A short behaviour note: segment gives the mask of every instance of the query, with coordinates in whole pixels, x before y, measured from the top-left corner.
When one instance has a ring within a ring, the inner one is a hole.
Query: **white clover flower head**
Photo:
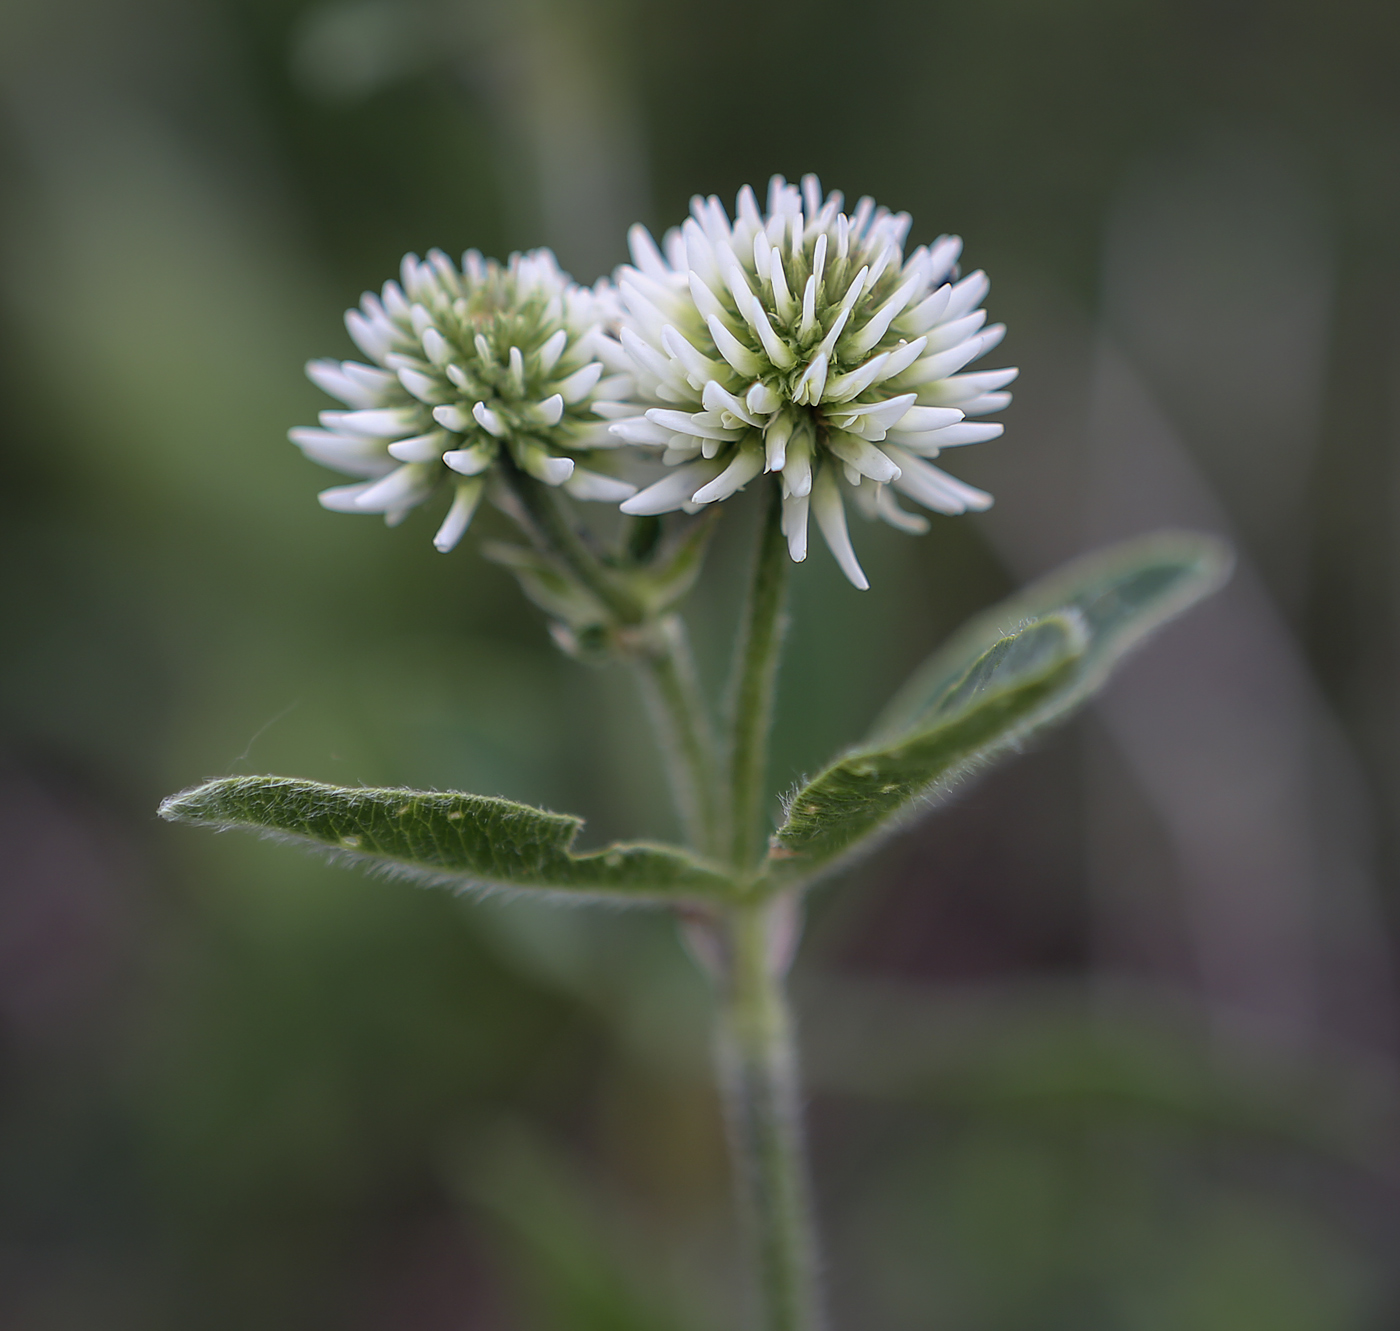
[[[675,470],[622,504],[625,513],[654,514],[721,501],[764,471],[781,475],[784,531],[793,560],[805,559],[809,507],[840,566],[857,588],[869,586],[848,539],[842,483],[865,512],[907,532],[925,531],[927,520],[900,507],[891,488],[936,512],[955,514],[989,507],[992,498],[930,464],[942,449],[996,438],[1003,426],[966,420],[1004,408],[1016,369],[957,373],[1000,342],[1004,326],[984,327],[988,279],[979,271],[956,280],[961,240],[946,236],[904,258],[903,245],[911,219],[862,200],[848,217],[838,191],[824,197],[817,177],[808,175],[799,189],[774,176],[765,213],[748,186],[740,191],[732,224],[718,198],[692,199],[692,216],[658,248],[645,228],[636,225],[628,236],[635,266],[618,269],[622,348],[605,351],[615,368],[630,370],[636,382],[631,400],[594,404],[621,440],[658,448]]]
[[[634,494],[635,486],[577,465],[590,450],[619,446],[592,410],[595,399],[627,392],[631,381],[606,375],[595,351],[615,310],[610,289],[587,290],[570,281],[548,249],[513,255],[505,266],[469,250],[459,271],[441,250],[403,258],[400,281],[386,283],[380,296],[366,293],[359,309],[346,312],[347,331],[373,364],[317,360],[307,364],[308,377],[350,409],[320,413],[321,428],[293,428],[289,436],[310,459],[363,480],[321,492],[320,503],[339,512],[382,513],[393,526],[449,479],[456,493],[433,543],[443,553],[454,548],[469,525],[489,476],[505,457],[522,472],[581,498],[616,502]]]

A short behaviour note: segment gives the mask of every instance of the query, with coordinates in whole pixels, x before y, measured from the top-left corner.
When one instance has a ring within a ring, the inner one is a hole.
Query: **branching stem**
[[[635,659],[635,668],[644,688],[653,724],[666,765],[673,797],[689,845],[703,854],[713,856],[723,853],[720,838],[721,817],[715,740],[707,706],[700,688],[683,621],[676,615],[666,615],[652,626],[645,644]]]
[[[781,652],[790,561],[781,529],[782,502],[777,485],[770,485],[741,624],[727,710],[726,789],[722,787],[709,715],[695,673],[683,624],[675,614],[654,618],[579,535],[557,493],[522,477],[514,487],[533,539],[550,551],[605,608],[619,631],[633,642],[628,654],[640,675],[666,763],[678,811],[692,847],[732,866],[736,886],[753,883],[767,846],[766,780],[775,688]],[[800,901],[784,896],[742,900],[696,926],[710,931],[719,1001],[717,1054],[740,1201],[752,1240],[766,1331],[821,1331],[817,1253],[805,1159],[796,1050],[784,981],[800,917]]]

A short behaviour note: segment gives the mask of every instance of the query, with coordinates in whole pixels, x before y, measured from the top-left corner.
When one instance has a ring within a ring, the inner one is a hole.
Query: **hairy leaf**
[[[580,855],[569,850],[583,823],[575,816],[552,813],[504,799],[453,792],[426,792],[403,789],[343,788],[295,778],[261,776],[217,779],[166,799],[159,811],[165,819],[221,828],[245,827],[270,837],[330,850],[335,855],[400,875],[451,886],[533,891],[626,902],[674,902],[728,895],[731,881],[675,847],[623,843]]]
[[[1218,588],[1228,575],[1232,556],[1220,540],[1195,534],[1167,532],[1131,541],[1077,560],[970,622],[924,664],[895,698],[864,743],[829,766],[793,796],[770,856],[772,881],[779,884],[830,867],[864,850],[921,802],[941,794],[962,774],[999,756],[1042,727],[1064,717],[1101,687],[1117,662],[1156,628]]]

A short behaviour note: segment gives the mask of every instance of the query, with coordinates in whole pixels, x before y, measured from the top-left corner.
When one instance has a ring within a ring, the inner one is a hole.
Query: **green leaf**
[[[1077,560],[968,623],[923,665],[893,700],[865,742],[830,765],[792,797],[769,858],[774,886],[830,868],[869,848],[904,815],[944,793],[962,774],[1001,755],[1041,728],[1066,716],[1102,686],[1116,664],[1151,632],[1221,586],[1230,573],[1231,555],[1223,542],[1198,534],[1165,532],[1121,544]]]
[[[522,890],[628,902],[673,902],[730,895],[731,880],[677,848],[644,844],[616,844],[594,852],[575,854],[569,849],[584,822],[575,816],[552,813],[504,799],[453,792],[426,792],[404,789],[344,788],[293,778],[263,776],[217,779],[166,799],[159,812],[167,820],[223,828],[248,828],[269,837],[325,849],[339,857],[398,875],[461,888]]]

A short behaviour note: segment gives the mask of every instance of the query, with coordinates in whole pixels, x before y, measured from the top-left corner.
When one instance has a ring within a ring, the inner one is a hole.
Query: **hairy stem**
[[[761,527],[748,596],[742,621],[729,707],[730,857],[736,869],[743,872],[755,869],[767,846],[765,784],[775,688],[785,624],[785,607],[790,562],[781,530],[781,497],[777,484],[770,487],[769,501]]]
[[[666,768],[672,796],[690,847],[708,855],[722,854],[716,745],[708,708],[701,692],[683,621],[673,613],[654,619],[581,537],[564,502],[556,490],[519,475],[512,489],[522,508],[528,535],[567,567],[572,576],[602,603],[629,645],[626,653],[639,677]]]
[[[637,625],[644,617],[644,609],[611,572],[579,533],[562,497],[555,488],[516,473],[516,481],[510,488],[535,530],[526,532],[532,539],[541,540],[545,549],[563,562],[580,584],[593,594],[618,622],[625,625]]]
[[[817,1331],[822,1324],[817,1252],[807,1180],[795,1043],[782,979],[795,939],[798,903],[789,896],[734,907],[725,915],[721,1006],[717,1050],[740,1200],[753,1241],[765,1331]]]
[[[663,617],[652,626],[645,645],[635,660],[635,667],[642,682],[655,733],[664,758],[673,797],[688,842],[694,850],[711,855],[723,852],[719,842],[720,808],[715,741],[707,707],[701,692],[683,621],[675,614]]]

